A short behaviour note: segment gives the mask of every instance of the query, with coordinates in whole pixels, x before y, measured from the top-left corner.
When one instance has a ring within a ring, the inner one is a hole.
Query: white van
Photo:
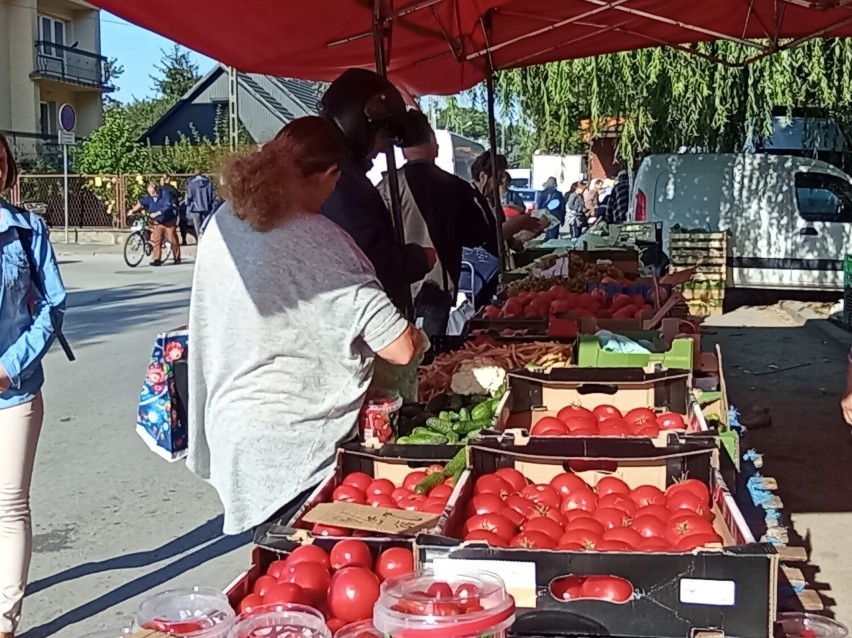
[[[666,247],[671,226],[677,224],[686,229],[728,230],[733,234],[732,273],[734,287],[753,288],[833,290],[843,288],[843,259],[852,242],[852,177],[823,161],[803,157],[765,154],[679,154],[649,156],[641,164],[632,188],[630,218],[639,221],[663,221]]]
[[[476,158],[485,151],[485,147],[476,142],[445,130],[437,129],[435,134],[439,149],[436,165],[446,171],[459,177],[468,183],[471,179],[471,168]],[[372,168],[366,175],[375,186],[383,179],[387,169],[387,162],[385,154],[381,153],[375,158]],[[402,151],[399,147],[395,147],[395,160],[398,168],[405,164],[405,160]]]

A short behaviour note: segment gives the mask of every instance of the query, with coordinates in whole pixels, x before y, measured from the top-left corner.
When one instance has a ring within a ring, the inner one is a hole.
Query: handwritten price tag
[[[433,514],[381,508],[351,503],[337,502],[318,504],[303,517],[304,522],[351,529],[392,534],[412,534],[416,532],[434,527],[439,517]]]

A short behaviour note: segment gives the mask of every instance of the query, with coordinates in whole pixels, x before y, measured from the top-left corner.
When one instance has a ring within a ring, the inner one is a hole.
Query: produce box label
[[[680,582],[680,601],[685,604],[713,605],[718,606],[734,606],[736,602],[736,582],[728,580],[717,580],[682,578]]]
[[[439,517],[433,514],[402,510],[395,510],[346,502],[318,503],[301,519],[306,522],[350,529],[392,534],[400,534],[413,533],[426,528],[434,527]]]

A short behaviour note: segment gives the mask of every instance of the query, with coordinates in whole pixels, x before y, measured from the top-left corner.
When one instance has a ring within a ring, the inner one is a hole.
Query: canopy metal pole
[[[501,267],[503,271],[508,270],[507,258],[502,231],[502,224],[505,219],[500,200],[500,176],[498,172],[496,157],[498,153],[497,142],[495,108],[495,96],[494,73],[492,69],[486,77],[488,123],[489,137],[489,144],[491,151],[492,180],[493,184],[492,193],[492,205],[496,223],[497,243]]]

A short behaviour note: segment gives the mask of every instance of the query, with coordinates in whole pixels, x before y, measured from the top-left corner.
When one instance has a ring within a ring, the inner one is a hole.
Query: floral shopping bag
[[[182,385],[185,391],[188,332],[185,327],[157,335],[151,359],[147,369],[140,396],[137,417],[137,432],[153,452],[170,461],[182,459],[187,453],[187,426],[186,407],[182,397],[186,393],[180,391]]]

